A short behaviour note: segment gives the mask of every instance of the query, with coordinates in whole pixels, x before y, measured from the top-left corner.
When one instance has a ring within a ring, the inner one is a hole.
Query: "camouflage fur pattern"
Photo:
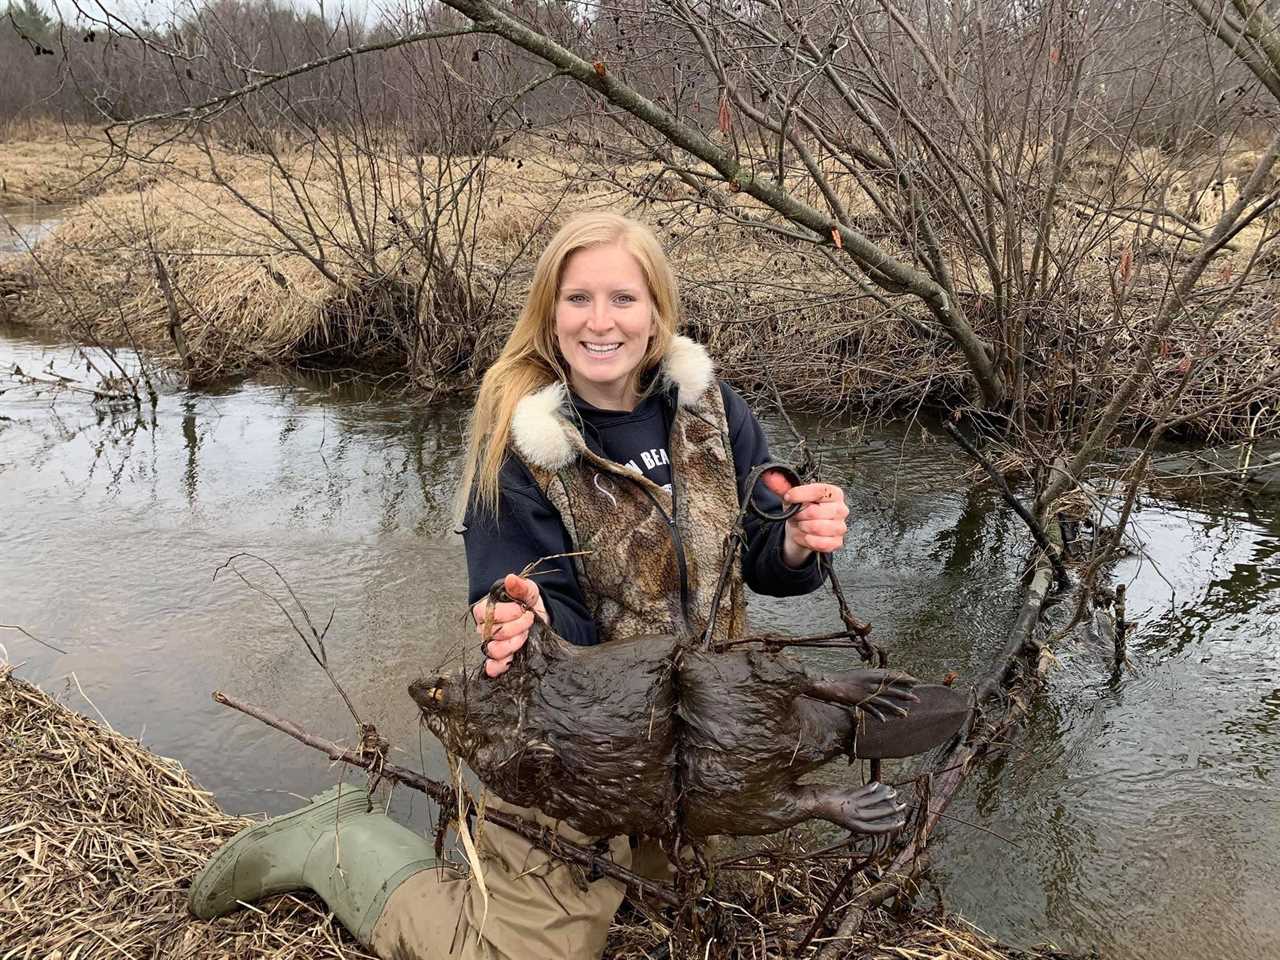
[[[723,399],[706,350],[686,337],[676,337],[663,363],[657,390],[676,388],[677,406],[668,443],[675,497],[634,470],[592,453],[572,421],[567,390],[556,383],[522,400],[512,424],[513,446],[546,497],[559,513],[575,550],[589,552],[573,562],[602,643],[644,634],[702,632],[710,616],[712,596],[723,560],[726,534],[732,529],[739,509],[737,481]],[[740,559],[735,556],[729,583],[722,597],[714,633],[716,639],[740,635],[746,625]],[[679,558],[668,520],[673,511],[685,561],[688,590],[687,621],[682,606]]]

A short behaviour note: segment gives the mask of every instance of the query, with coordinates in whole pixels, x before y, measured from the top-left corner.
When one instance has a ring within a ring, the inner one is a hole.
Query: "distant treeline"
[[[496,101],[539,73],[530,60],[494,38],[468,33],[463,18],[430,0],[369,25],[347,15],[300,11],[273,0],[209,0],[176,19],[161,23],[104,15],[100,7],[77,3],[72,20],[57,20],[32,0],[23,0],[0,15],[0,124],[45,119],[101,125],[183,110],[313,61],[336,56],[334,64],[277,82],[259,94],[238,98],[219,108],[215,125],[222,139],[241,137],[250,150],[261,137],[358,120],[365,129],[391,129],[421,149],[432,149],[443,128],[452,138],[489,136]],[[564,97],[542,89],[521,100],[521,126],[546,116],[552,100],[561,114]],[[577,35],[579,26],[565,7],[554,0],[539,16],[542,23],[559,23],[558,36]],[[394,40],[419,32],[460,34],[398,46]],[[342,58],[343,50],[381,45],[389,48]]]
[[[301,11],[273,0],[208,0],[165,22],[121,18],[76,0],[67,20],[56,19],[33,0],[10,4],[0,24],[0,124],[43,118],[102,124],[188,108],[270,76],[350,48],[389,45],[274,84],[264,93],[233,101],[218,118],[219,134],[252,149],[256,138],[357,120],[363,128],[390,131],[417,149],[471,149],[494,133],[497,110],[505,127],[561,122],[584,109],[579,90],[556,79],[513,101],[504,100],[545,73],[545,67],[492,36],[466,34],[396,47],[395,39],[419,31],[464,30],[465,20],[432,0],[405,0],[405,5],[368,24],[343,12]],[[1067,15],[1108,23],[1089,37],[1092,76],[1105,76],[1091,98],[1106,100],[1116,139],[1168,147],[1200,134],[1215,105],[1242,95],[1246,73],[1161,0],[1129,0],[1118,11],[1113,0],[1081,0]],[[714,131],[720,90],[700,62],[689,56],[689,36],[641,0],[623,0],[605,7],[561,0],[514,0],[512,12],[584,55],[626,71],[628,82]],[[969,6],[955,26],[955,84],[961,94],[983,53]],[[985,28],[1015,33],[1055,0],[982,4]],[[926,0],[898,4],[934,31],[940,11],[956,8]],[[1053,37],[1045,37],[1047,66],[1068,55],[1077,62],[1082,51],[1056,49]],[[750,17],[753,5],[726,0],[716,5],[725,16]],[[905,49],[900,83],[926,77]],[[1018,90],[995,91],[997,103],[1016,110]],[[880,45],[898,42],[887,19],[883,34],[870,39]],[[859,15],[874,29],[876,10]],[[820,3],[809,16],[823,17]]]

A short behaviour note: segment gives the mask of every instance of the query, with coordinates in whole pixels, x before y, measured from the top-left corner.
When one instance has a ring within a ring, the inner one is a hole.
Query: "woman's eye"
[[[635,297],[628,294],[621,294],[616,297],[615,301],[622,304],[629,304],[635,301]]]
[[[566,299],[572,303],[581,303],[586,302],[586,296],[582,294],[572,294]]]

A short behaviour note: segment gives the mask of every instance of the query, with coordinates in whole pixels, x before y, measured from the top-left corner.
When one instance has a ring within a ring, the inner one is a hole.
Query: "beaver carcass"
[[[685,836],[758,835],[818,817],[860,833],[881,833],[901,827],[903,810],[891,788],[876,783],[859,786],[800,783],[803,777],[836,757],[905,757],[941,743],[959,728],[969,712],[966,697],[947,687],[922,684],[906,674],[869,668],[815,678],[794,658],[760,645],[742,644],[722,653],[697,651],[680,635],[651,635],[590,647],[575,647],[537,624],[505,674],[491,680],[478,670],[418,680],[409,689],[428,727],[452,753],[464,759],[488,788],[508,802],[537,808],[593,837],[626,834],[667,835],[679,824]]]

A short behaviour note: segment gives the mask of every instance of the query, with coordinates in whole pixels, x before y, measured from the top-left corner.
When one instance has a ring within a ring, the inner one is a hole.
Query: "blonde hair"
[[[618,244],[636,259],[645,277],[654,310],[654,332],[635,374],[637,383],[657,367],[669,348],[678,324],[679,300],[676,280],[660,243],[647,225],[614,213],[590,212],[575,215],[554,234],[539,258],[523,308],[501,352],[483,378],[469,425],[467,448],[456,507],[460,518],[468,506],[496,514],[500,474],[510,437],[510,427],[517,404],[528,395],[555,382],[569,383],[568,371],[559,350],[555,328],[555,311],[561,277],[567,259],[580,249]]]

